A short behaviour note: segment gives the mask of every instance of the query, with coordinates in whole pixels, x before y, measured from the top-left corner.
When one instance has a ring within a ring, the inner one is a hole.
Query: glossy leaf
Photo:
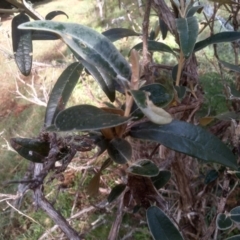
[[[136,138],[153,141],[160,143],[167,147],[177,151],[206,161],[207,162],[215,162],[229,167],[233,169],[237,169],[236,157],[226,145],[218,139],[218,138],[202,128],[189,123],[176,120],[173,120],[170,124],[160,125],[155,124],[150,122],[141,123],[132,127],[129,133],[133,138]]]
[[[209,171],[208,172],[206,175],[206,176],[204,180],[204,184],[208,184],[214,181],[218,178],[218,171],[217,171],[213,169]]]
[[[22,24],[20,27],[22,29],[27,29],[49,31],[57,34],[61,36],[63,40],[69,47],[86,61],[93,65],[98,69],[103,69],[113,76],[119,75],[129,80],[131,75],[131,70],[129,64],[125,59],[118,51],[112,43],[106,37],[90,28],[79,24],[71,23],[67,23],[51,21],[34,21],[34,22]]]
[[[176,86],[174,87],[177,93],[178,99],[181,100],[186,96],[186,90],[187,90],[185,86]]]
[[[233,220],[235,222],[240,223],[240,206],[238,206],[234,208],[230,211],[230,216],[231,220]]]
[[[61,11],[52,11],[48,13],[45,17],[46,20],[51,20],[57,16],[60,15],[64,15],[68,18],[69,18],[67,14],[65,12]]]
[[[54,33],[50,32],[36,30],[32,30],[32,40],[42,40],[40,41],[47,40],[57,40],[61,38],[60,36]]]
[[[223,32],[215,34],[209,37],[204,40],[200,41],[195,44],[194,51],[196,52],[202,49],[211,44],[217,43],[228,42],[232,42],[237,40],[240,39],[240,32],[235,32],[230,31],[226,32]]]
[[[126,171],[132,174],[137,175],[149,177],[157,176],[159,174],[159,170],[157,166],[151,161],[146,159],[143,159],[136,162],[127,169]]]
[[[91,105],[82,105],[74,106],[64,110],[57,115],[55,122],[56,128],[57,126],[58,131],[74,131],[78,130],[82,131],[93,130],[99,130],[101,129],[113,127],[121,125],[129,121],[130,117],[124,117],[114,114],[108,113],[103,110]]]
[[[115,99],[115,92],[114,83],[112,79],[110,79],[110,82],[106,83],[106,82],[96,67],[83,60],[81,60],[81,62],[83,65],[89,72],[92,76],[97,82],[103,91],[109,99],[109,100],[113,102]]]
[[[27,76],[30,74],[32,66],[32,34],[30,30],[24,30],[18,29],[18,26],[23,23],[29,22],[30,21],[29,17],[25,14],[24,13],[20,13],[13,18],[12,23],[12,42],[15,61],[20,71],[23,75]]]
[[[139,36],[142,34],[137,33],[134,31],[130,29],[124,28],[112,28],[108,30],[107,30],[101,33],[111,41],[113,42],[126,37],[135,36]]]
[[[214,117],[218,119],[220,120],[229,121],[231,121],[232,119],[236,120],[240,120],[240,113],[232,112],[226,112],[219,114]]]
[[[154,41],[150,40],[148,40],[148,49],[149,51],[166,52],[171,53],[175,55],[174,51],[167,45],[161,42]],[[136,49],[137,51],[142,50],[143,46],[143,42],[139,43],[132,48],[129,52],[129,55],[132,49]]]
[[[231,237],[230,237],[226,239],[223,240],[240,240],[240,235],[236,235]]]
[[[224,214],[223,213],[219,213],[217,216],[216,220],[216,224],[218,228],[218,229],[222,230],[226,230],[232,227],[233,223],[231,219]]]
[[[158,175],[154,177],[151,177],[151,179],[153,183],[155,188],[158,189],[159,189],[165,186],[170,179],[171,177],[171,172],[166,170],[162,170],[164,171],[160,171]]]
[[[198,24],[197,20],[195,16],[191,17],[185,18],[177,18],[176,20],[176,24],[177,30],[179,34],[180,42],[181,49],[183,53],[186,58],[190,56],[190,55],[193,51],[195,43],[197,39],[198,33]]]
[[[10,143],[13,149],[19,153],[19,155],[20,155],[30,161],[35,162],[42,163],[45,157],[47,157],[50,149],[49,143],[40,141],[39,139],[18,138],[17,138],[12,138],[10,141]]]
[[[178,65],[178,64],[174,66],[172,70],[172,77],[173,81],[176,81],[177,77]]]
[[[160,28],[162,36],[162,38],[164,41],[167,36],[168,31],[168,27],[164,21],[160,19],[159,21],[160,23]]]
[[[188,10],[187,14],[187,18],[190,17],[192,17],[197,11],[197,13],[201,13],[202,9],[203,11],[204,6],[200,5],[196,5],[198,6],[193,6]]]
[[[124,184],[118,184],[120,185],[116,185],[111,191],[107,199],[109,203],[113,202],[116,198],[117,200],[117,197],[119,197],[125,189],[126,187],[126,185]]]
[[[181,234],[174,224],[162,210],[155,206],[152,206],[147,209],[146,215],[149,228],[152,235],[155,240],[168,240],[172,239],[177,240],[183,240],[183,238]]]
[[[240,72],[240,67],[237,65],[231,64],[227,62],[220,60],[218,60],[223,66],[235,72]]]
[[[235,174],[238,179],[240,179],[240,167],[238,167],[237,172],[236,170]]]
[[[149,93],[142,91],[133,90],[131,91],[130,91],[133,97],[135,102],[143,113],[153,122],[159,124],[166,124],[171,122],[172,120],[172,116],[167,112],[161,108],[158,107],[154,105],[152,101],[149,98]]]
[[[83,66],[77,62],[75,62],[68,66],[62,73],[55,84],[50,95],[46,111],[45,118],[45,126],[48,127],[53,124],[56,117],[58,113],[64,109],[73,90],[78,81],[80,76],[83,69]]]
[[[151,84],[145,85],[139,89],[142,91],[145,91],[150,93],[149,100],[151,100],[156,106],[164,108],[165,107],[173,100],[174,94],[173,87],[172,89],[168,89],[161,84],[157,83],[155,83]]]
[[[113,138],[109,143],[107,150],[110,157],[113,161],[119,164],[124,164],[131,160],[132,154],[132,149],[131,145],[127,140],[120,138]]]

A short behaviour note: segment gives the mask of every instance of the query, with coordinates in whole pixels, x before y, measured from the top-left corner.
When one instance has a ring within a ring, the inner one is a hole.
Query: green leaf
[[[239,120],[240,120],[240,113],[234,112],[226,112],[219,114],[214,117],[220,120],[227,121],[231,121],[232,119]]]
[[[233,220],[235,222],[240,223],[240,206],[238,206],[234,208],[230,211],[230,216],[231,220]]]
[[[226,145],[222,142],[215,136],[200,127],[196,126],[192,124],[176,120],[173,120],[170,124],[160,125],[155,124],[150,122],[141,123],[132,127],[129,133],[133,138],[137,138],[147,140],[154,141],[174,150],[206,161],[207,162],[215,162],[229,167],[233,169],[237,169],[236,157]]]
[[[173,81],[176,81],[177,77],[178,68],[178,64],[174,66],[172,70],[172,77]]]
[[[209,37],[204,40],[200,41],[195,44],[194,51],[196,52],[202,49],[211,44],[226,42],[232,42],[238,40],[240,37],[240,32],[234,32],[228,31],[230,32],[224,32],[218,33]]]
[[[130,29],[124,28],[112,28],[110,29],[106,31],[105,31],[101,33],[111,41],[113,42],[126,37],[135,36],[139,36],[142,34],[137,33],[134,31]]]
[[[133,90],[131,91],[130,91],[133,97],[135,102],[143,113],[153,122],[159,124],[166,124],[171,122],[172,120],[172,116],[167,112],[161,108],[158,107],[154,105],[152,101],[148,98],[150,94],[144,91]]]
[[[120,185],[116,185],[111,191],[107,199],[109,203],[113,202],[116,198],[120,196],[124,190],[125,190],[126,186],[125,184],[118,184]]]
[[[103,91],[109,99],[110,101],[114,102],[115,98],[115,88],[113,84],[114,84],[113,79],[110,78],[108,82],[106,82],[96,67],[90,64],[82,59],[81,62],[83,65],[89,72],[97,82]]]
[[[235,174],[238,179],[240,179],[240,167],[238,167],[237,172],[236,170]]]
[[[107,158],[103,163],[100,169],[101,172],[111,165],[113,162],[110,158]]]
[[[68,18],[69,18],[67,14],[65,12],[61,11],[52,11],[48,13],[45,17],[46,20],[51,20],[57,16],[60,15],[64,15]]]
[[[52,32],[60,35],[65,43],[82,58],[99,69],[103,69],[113,76],[119,75],[129,80],[131,75],[131,70],[129,64],[125,59],[118,51],[108,38],[88,27],[79,24],[71,23],[67,23],[51,21],[34,21],[34,22],[22,24],[19,28],[24,29],[42,30]]]
[[[13,149],[19,153],[19,155],[20,155],[26,159],[31,161],[34,162],[42,163],[45,157],[47,157],[50,149],[49,143],[47,142],[40,141],[39,139],[18,138],[17,138],[12,138],[10,141],[10,143]]]
[[[149,228],[152,235],[155,240],[174,240],[183,240],[183,238],[178,230],[173,223],[164,212],[157,207],[156,206],[152,206],[147,209],[146,215]]]
[[[48,127],[53,124],[56,117],[58,113],[64,109],[73,90],[78,81],[80,76],[83,69],[83,66],[77,62],[75,62],[68,66],[62,73],[55,84],[50,95],[50,96],[47,107],[45,117],[45,126]]]
[[[183,53],[186,58],[190,56],[193,51],[197,38],[198,34],[198,24],[197,19],[194,15],[193,17],[183,18],[177,18],[176,20],[176,24],[177,30],[179,34],[180,42],[181,49]]]
[[[151,179],[156,189],[159,189],[165,186],[170,179],[171,177],[171,172],[166,170],[162,170],[164,171],[160,171],[158,175],[154,177],[151,177]]]
[[[200,5],[196,5],[198,6],[192,6],[187,12],[187,18],[190,17],[192,17],[196,12],[201,13],[202,9],[203,11],[204,6]]]
[[[237,65],[231,64],[227,62],[220,60],[218,60],[223,66],[235,72],[240,72],[240,67]]]
[[[13,18],[12,23],[12,42],[15,61],[20,71],[23,75],[27,76],[30,74],[32,66],[32,35],[30,30],[25,31],[23,30],[18,29],[18,26],[23,23],[29,22],[30,20],[28,16],[24,13],[20,13]]]
[[[162,34],[162,38],[164,41],[167,36],[168,31],[168,27],[164,21],[160,19],[159,21],[160,23],[160,29]]]
[[[237,235],[230,237],[224,240],[240,240],[240,235]]]
[[[240,92],[238,91],[233,83],[232,82],[228,88],[230,96],[228,97],[232,100],[233,99],[239,99],[240,97]]]
[[[98,130],[112,127],[121,125],[129,121],[131,119],[128,117],[124,117],[114,114],[108,113],[94,106],[85,104],[87,105],[80,105],[74,106],[64,110],[57,115],[55,122],[56,128],[57,126],[58,131],[75,131],[79,130],[81,131],[94,130]]]
[[[149,177],[157,176],[159,174],[159,170],[157,166],[151,161],[146,159],[143,159],[136,162],[127,169],[126,171],[132,174],[137,175]]]
[[[149,51],[166,52],[171,53],[175,55],[174,51],[167,45],[161,42],[154,41],[150,40],[147,41],[148,45],[148,49]],[[135,45],[129,52],[129,56],[132,49],[136,49],[137,51],[142,50],[143,46],[143,43],[142,42]]]
[[[204,180],[204,184],[208,184],[214,181],[218,178],[218,171],[217,171],[213,169],[209,171],[208,172],[206,175],[206,176]]]
[[[113,161],[119,164],[124,164],[130,160],[131,160],[132,154],[132,148],[130,143],[124,139],[120,138],[113,138],[109,143],[107,150],[110,157]]]
[[[145,85],[139,89],[142,91],[145,91],[150,93],[149,99],[153,102],[156,106],[164,108],[165,107],[173,100],[174,94],[173,88],[169,89],[168,89],[161,84],[157,83],[155,83],[151,84]]]
[[[219,213],[217,216],[216,220],[216,224],[218,228],[218,229],[222,230],[226,230],[232,227],[233,223],[231,219],[224,214],[223,213]]]
[[[184,86],[176,86],[174,87],[177,93],[178,99],[181,100],[186,96],[186,92],[187,88]]]

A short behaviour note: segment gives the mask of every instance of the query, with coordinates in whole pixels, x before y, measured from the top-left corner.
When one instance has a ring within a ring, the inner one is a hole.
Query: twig
[[[143,55],[143,64],[144,68],[146,68],[149,62],[148,44],[148,36],[149,20],[150,13],[151,7],[151,0],[148,0],[146,4],[146,7],[143,21],[142,25],[143,33],[143,47],[142,51]]]

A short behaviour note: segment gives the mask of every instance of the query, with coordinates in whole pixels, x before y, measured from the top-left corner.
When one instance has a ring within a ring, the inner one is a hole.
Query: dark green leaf
[[[52,11],[48,13],[45,18],[47,20],[51,20],[57,16],[60,15],[64,15],[68,18],[69,18],[67,14],[65,12],[61,11]]]
[[[218,60],[223,66],[235,72],[240,72],[240,66],[232,64],[229,63],[221,60]]]
[[[162,170],[164,171],[160,171],[158,175],[154,177],[151,177],[151,179],[156,189],[159,189],[165,186],[170,179],[171,177],[171,172],[166,170]]]
[[[240,223],[240,206],[238,206],[234,208],[230,211],[230,216],[231,220],[236,221],[234,222]]]
[[[187,90],[185,86],[176,86],[174,87],[177,92],[178,99],[181,100],[186,96],[186,90]]]
[[[24,30],[18,29],[18,26],[23,23],[29,22],[30,21],[29,17],[25,14],[21,13],[19,14],[13,18],[12,23],[12,42],[15,61],[20,71],[23,75],[27,76],[30,74],[32,66],[32,35],[30,30]]]
[[[160,19],[159,21],[160,23],[160,28],[162,35],[162,39],[164,40],[167,36],[168,31],[168,27],[164,21]]]
[[[228,42],[232,42],[238,40],[240,37],[240,32],[234,32],[228,31],[230,32],[224,32],[218,33],[209,37],[204,40],[200,41],[195,44],[194,51],[196,52],[202,49],[211,44],[217,43]]]
[[[111,165],[113,162],[110,158],[107,158],[103,163],[100,169],[101,172]]]
[[[240,240],[240,235],[237,235],[230,237],[224,240]]]
[[[132,174],[137,175],[149,177],[157,176],[159,172],[159,170],[157,166],[151,161],[146,159],[143,159],[136,162],[127,169],[126,171]]]
[[[129,64],[125,59],[118,51],[112,43],[106,37],[90,28],[79,24],[72,23],[68,23],[49,21],[34,21],[34,22],[22,24],[20,29],[27,29],[40,30],[52,32],[57,34],[61,36],[64,42],[74,51],[86,61],[95,66],[98,70],[101,69],[108,71],[110,75],[114,77],[117,75],[119,75],[129,80],[131,75],[131,70]]]
[[[126,37],[135,36],[139,36],[142,34],[137,33],[134,31],[130,29],[124,28],[114,28],[110,29],[106,31],[105,31],[101,33],[111,41],[113,42],[123,38]]]
[[[227,121],[231,121],[232,119],[239,120],[240,120],[240,113],[232,112],[227,112],[219,114],[216,116],[214,117],[220,120]]]
[[[146,91],[150,93],[149,99],[153,102],[156,106],[164,108],[165,107],[172,101],[174,96],[174,92],[173,89],[169,90],[161,84],[157,83],[153,83],[153,84],[146,85],[140,88],[141,91]]]
[[[50,32],[43,31],[37,30],[32,30],[32,40],[56,40],[61,38],[60,36],[54,33]]]
[[[90,64],[82,59],[81,62],[83,65],[89,72],[94,78],[97,82],[103,91],[109,99],[109,100],[113,102],[115,99],[115,91],[114,82],[111,76],[104,75],[104,77],[108,77],[107,79],[108,81],[105,80],[105,78],[103,78],[101,74],[96,67]]]
[[[124,190],[125,190],[126,186],[125,184],[118,184],[120,185],[116,185],[111,191],[107,199],[109,203],[113,202],[116,198],[120,196]]]
[[[223,213],[219,213],[216,219],[216,224],[218,228],[218,229],[222,230],[226,230],[232,227],[233,223],[231,219],[224,214]]]
[[[189,57],[193,51],[195,43],[197,39],[198,33],[198,22],[195,16],[191,17],[185,18],[177,18],[176,20],[176,24],[177,30],[179,34],[180,42],[181,49],[185,57]]]
[[[129,121],[130,117],[124,117],[114,114],[108,113],[94,106],[85,104],[87,105],[80,105],[71,107],[65,110],[64,110],[57,115],[55,122],[55,124],[58,129],[58,131],[75,131],[79,130],[81,131],[94,130],[98,130],[112,127],[121,125]]]
[[[154,41],[148,40],[148,49],[149,51],[166,52],[171,53],[175,55],[174,51],[167,45],[161,42]],[[129,52],[129,56],[132,49],[136,49],[137,51],[142,50],[143,46],[143,43],[142,42],[135,45]]]
[[[11,145],[15,151],[16,151],[23,157],[33,162],[39,162],[39,163],[43,162],[44,158],[47,156],[50,149],[49,143],[41,141],[38,139],[18,138],[12,138],[10,141]]]
[[[77,83],[83,69],[83,66],[77,62],[73,63],[66,68],[62,73],[55,84],[50,95],[50,96],[47,107],[45,117],[45,126],[48,127],[53,124],[56,117],[58,113],[64,109],[72,92],[74,88]]]
[[[129,142],[124,139],[120,138],[115,138],[111,140],[108,146],[107,150],[110,157],[113,161],[119,164],[123,164],[130,160],[131,160],[132,154],[132,148]]]
[[[213,169],[209,171],[208,172],[206,175],[204,182],[204,184],[208,184],[214,181],[218,178],[218,172],[215,170]]]
[[[240,179],[240,168],[239,166],[235,174],[238,179]]]
[[[151,100],[149,100],[149,95],[147,92],[138,90],[130,90],[131,93],[135,102],[143,113],[153,122],[159,124],[166,124],[171,122],[172,120],[172,116],[167,112],[161,108],[158,107],[153,104]]]
[[[132,127],[129,133],[134,138],[138,138],[157,142],[162,144],[172,149],[186,154],[209,162],[215,162],[234,169],[237,169],[236,157],[226,145],[222,142],[215,136],[200,127],[184,122],[175,120],[170,123],[171,124],[159,125],[149,122],[141,123]]]
[[[239,92],[234,84],[230,84],[230,86],[228,88],[230,96],[229,98],[231,99],[235,99],[238,98],[236,99],[240,98],[240,92]]]
[[[200,5],[196,6],[193,6],[188,10],[187,14],[187,18],[190,17],[192,17],[196,12],[201,13],[202,9],[203,11],[204,6]]]
[[[172,78],[174,82],[176,81],[177,77],[178,68],[178,64],[174,66],[172,70]]]
[[[146,217],[147,215],[147,220],[150,231],[152,235],[155,240],[183,240],[183,238],[180,233],[179,231],[173,223],[164,212],[157,207],[156,206],[152,206],[147,209]]]

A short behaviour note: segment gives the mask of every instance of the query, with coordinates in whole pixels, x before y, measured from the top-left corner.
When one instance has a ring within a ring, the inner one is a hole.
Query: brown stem
[[[145,69],[149,62],[148,43],[148,33],[149,23],[149,19],[151,7],[151,0],[147,0],[145,12],[143,22],[142,24],[143,32],[143,64],[144,67]]]

